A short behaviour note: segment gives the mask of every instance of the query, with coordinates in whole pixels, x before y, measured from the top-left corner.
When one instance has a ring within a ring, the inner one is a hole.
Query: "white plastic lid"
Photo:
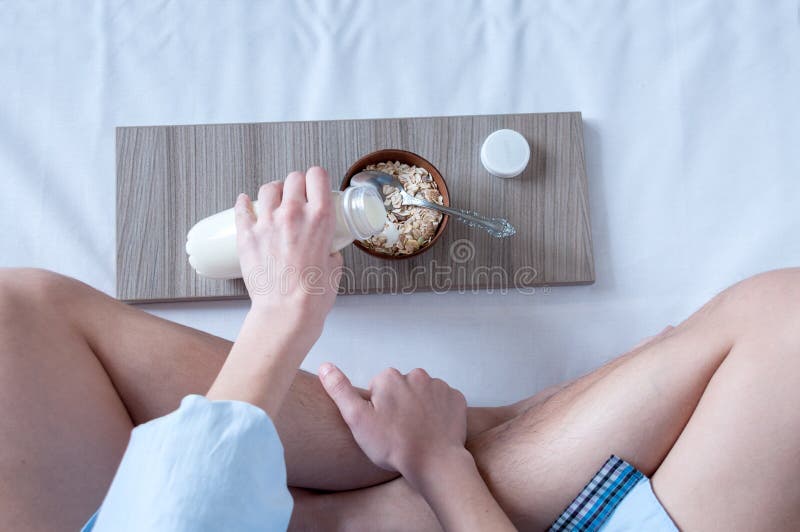
[[[527,167],[530,157],[530,146],[524,137],[516,131],[508,129],[501,129],[490,134],[484,142],[481,148],[481,162],[488,172],[496,177],[511,178],[520,175]]]

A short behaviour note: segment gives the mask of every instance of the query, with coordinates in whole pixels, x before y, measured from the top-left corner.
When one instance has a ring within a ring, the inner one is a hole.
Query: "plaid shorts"
[[[550,532],[582,532],[597,531],[607,525],[608,529],[631,530],[677,530],[652,492],[647,478],[634,467],[616,456],[612,455],[550,528]],[[633,491],[638,492],[625,508],[621,507],[612,521],[612,516],[628,494]],[[613,522],[619,521],[617,526],[613,526]]]

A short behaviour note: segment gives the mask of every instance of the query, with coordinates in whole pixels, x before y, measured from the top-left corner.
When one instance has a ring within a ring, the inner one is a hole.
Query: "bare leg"
[[[293,489],[292,493],[295,504],[289,530],[323,532],[335,531],[360,532],[395,532],[404,530],[417,532],[442,530],[433,512],[422,497],[407,484],[402,477],[379,485],[362,489],[325,494],[319,494]]]
[[[520,416],[470,439],[467,443],[493,492],[520,529],[543,529],[550,525],[611,453],[619,455],[653,478],[654,489],[680,527],[689,530],[784,530],[800,528],[800,490],[795,486],[800,470],[800,352],[800,269],[767,273],[728,289],[674,330],[578,380]],[[420,508],[408,513],[428,523],[415,522],[414,530],[438,530],[438,525],[424,506],[399,480],[392,481],[392,499],[377,497],[374,487],[351,493],[299,499],[297,526],[302,529],[301,513],[308,507],[310,516],[321,510],[327,511],[326,529],[349,529],[348,521],[381,523],[386,530],[406,527],[378,519],[401,499]],[[352,507],[361,511],[354,520]]]
[[[750,279],[730,298],[730,317],[736,328],[736,339],[730,353],[713,376],[689,422],[653,478],[653,489],[682,530],[800,530],[800,363],[800,270],[784,270]]]
[[[6,277],[0,300],[0,403],[4,411],[0,419],[0,530],[77,530],[97,508],[108,486],[127,443],[132,424],[123,404],[99,361],[93,356],[83,337],[52,308],[33,301],[44,294],[28,294],[9,287],[10,282],[21,287],[28,280],[15,275],[13,280]]]
[[[132,426],[173,411],[187,393],[205,394],[231,347],[228,341],[151,316],[119,302],[75,280],[44,271],[0,269],[0,401],[6,412],[0,419],[0,530],[77,529],[98,507],[124,451]],[[276,423],[285,447],[289,480],[292,485],[325,489],[349,489],[376,484],[397,475],[377,468],[362,454],[315,376],[300,371]],[[482,431],[512,416],[516,409],[472,409],[470,416],[472,434]]]

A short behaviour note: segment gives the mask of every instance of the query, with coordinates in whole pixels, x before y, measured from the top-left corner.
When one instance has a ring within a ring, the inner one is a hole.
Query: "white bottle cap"
[[[521,174],[527,166],[530,158],[530,146],[524,137],[516,131],[508,129],[502,129],[494,132],[487,137],[482,146],[480,155],[482,164],[490,174],[498,177],[507,178],[515,177]]]

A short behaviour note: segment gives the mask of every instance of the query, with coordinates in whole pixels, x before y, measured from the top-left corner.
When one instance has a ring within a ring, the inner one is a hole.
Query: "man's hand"
[[[320,323],[333,305],[341,273],[342,258],[340,253],[330,253],[336,223],[329,178],[325,169],[313,167],[304,174],[297,172],[290,173],[284,182],[274,182],[263,185],[259,191],[256,209],[246,194],[240,194],[235,206],[237,237],[237,247],[242,274],[255,310],[277,311],[281,313],[301,311],[304,319],[312,318],[314,324]]]
[[[359,445],[368,457],[380,467],[398,471],[413,483],[423,469],[435,460],[444,460],[456,453],[463,454],[466,435],[466,402],[463,395],[439,379],[432,379],[423,369],[415,369],[405,376],[394,369],[387,369],[374,378],[369,388],[370,400],[364,400],[341,370],[331,364],[324,364],[320,369],[320,378],[325,389],[337,406]]]

